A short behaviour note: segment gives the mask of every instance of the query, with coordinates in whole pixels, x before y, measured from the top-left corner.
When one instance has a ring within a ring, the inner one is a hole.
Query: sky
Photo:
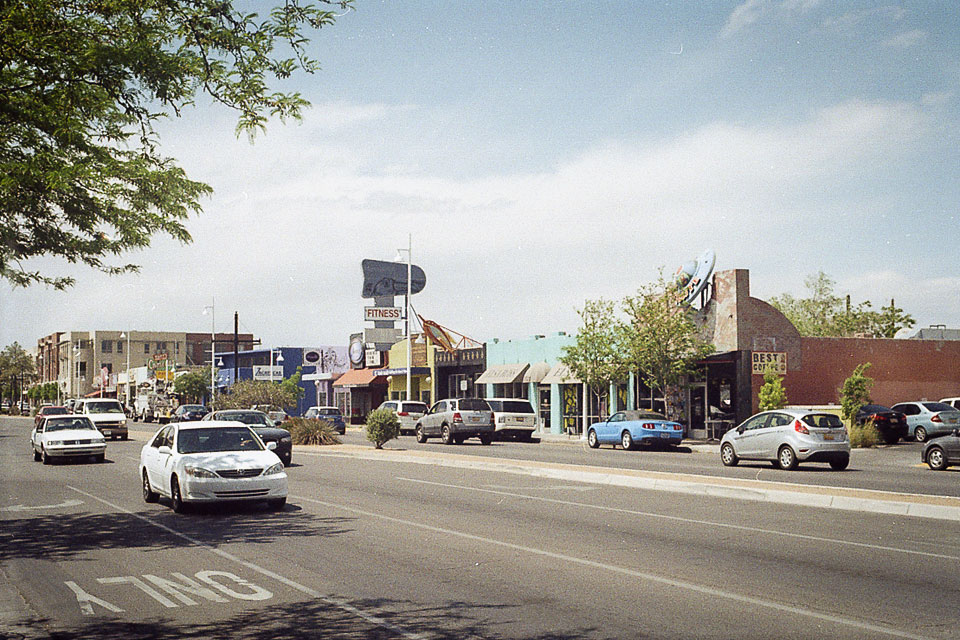
[[[892,300],[923,325],[960,325],[960,6],[951,1],[883,1],[751,0],[744,2],[357,1],[354,8],[314,36],[309,49],[323,69],[279,87],[298,90],[313,103],[300,124],[275,122],[253,141],[235,135],[236,115],[206,99],[160,127],[163,151],[215,192],[186,224],[194,242],[185,245],[159,235],[148,249],[122,258],[142,265],[140,274],[114,276],[44,258],[29,264],[78,280],[64,293],[38,286],[19,290],[0,282],[0,345],[34,346],[40,337],[67,330],[211,331],[211,319],[202,309],[213,304],[216,331],[233,331],[233,314],[267,346],[346,345],[350,334],[364,329],[361,259],[391,260],[411,242],[413,261],[426,272],[426,288],[412,299],[417,313],[476,340],[523,339],[535,334],[576,333],[585,299],[620,299],[713,248],[717,270],[750,269],[752,295],[764,299],[784,293],[805,296],[804,279],[822,270],[836,281],[836,293],[880,306]]]

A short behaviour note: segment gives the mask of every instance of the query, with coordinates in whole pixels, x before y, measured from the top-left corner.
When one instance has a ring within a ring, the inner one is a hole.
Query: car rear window
[[[925,403],[922,403],[924,407],[930,411],[934,412],[947,411],[957,411],[954,407],[945,403],[937,402],[929,402]]]
[[[810,426],[821,428],[843,428],[843,424],[839,416],[832,414],[809,414],[802,417],[803,422]]]
[[[250,425],[256,425],[273,426],[267,415],[260,412],[249,411],[251,412],[246,412],[224,413],[219,415],[219,419],[224,420],[229,420],[238,421]]]
[[[507,400],[505,401],[499,401],[500,408],[495,408],[492,403],[498,401],[488,401],[488,402],[493,410],[503,412],[531,414],[535,412],[529,402],[525,401],[519,401]]]
[[[415,402],[403,402],[401,405],[401,409],[406,412],[415,413],[426,413],[428,409],[427,405],[425,403]]]
[[[65,407],[46,407],[41,410],[42,415],[62,415],[69,413]]]
[[[334,416],[338,416],[342,415],[340,409],[336,408],[322,408],[318,410],[318,415]]]
[[[459,409],[462,411],[489,411],[490,407],[485,400],[473,398],[459,399]]]

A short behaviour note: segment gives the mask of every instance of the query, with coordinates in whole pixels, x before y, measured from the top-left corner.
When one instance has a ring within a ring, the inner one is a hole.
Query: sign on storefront
[[[752,371],[753,375],[762,375],[769,370],[778,375],[787,375],[787,356],[786,352],[770,352],[754,351],[752,354]]]
[[[402,307],[364,307],[364,321],[395,321],[403,319]]]
[[[280,365],[273,365],[271,374],[271,365],[255,365],[252,367],[253,379],[256,380],[266,380],[283,381],[283,367]]]

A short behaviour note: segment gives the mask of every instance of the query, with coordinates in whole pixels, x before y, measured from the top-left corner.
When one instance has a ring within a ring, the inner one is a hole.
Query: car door
[[[157,433],[144,453],[144,464],[152,487],[160,493],[168,494],[169,480],[164,472],[169,465],[171,454],[159,452],[159,447],[164,446],[171,446],[173,426],[168,425]]]
[[[606,421],[597,424],[596,428],[599,441],[605,443],[614,443],[619,442],[619,429],[626,415],[622,412],[617,412]]]
[[[733,442],[736,453],[741,458],[754,458],[758,456],[759,448],[760,427],[762,427],[766,421],[768,414],[763,413],[751,417],[734,430],[731,438]]]
[[[31,446],[35,452],[39,452],[41,447],[40,446],[40,439],[45,427],[46,419],[44,419],[32,430],[31,437]]]
[[[428,435],[434,435],[440,432],[439,414],[446,409],[446,401],[437,401],[431,408],[425,416],[421,419],[421,423],[424,433]]]
[[[787,413],[773,412],[768,415],[762,426],[758,427],[756,435],[757,457],[768,459],[776,459],[779,447],[785,440],[786,436],[785,431],[791,429],[795,419]]]

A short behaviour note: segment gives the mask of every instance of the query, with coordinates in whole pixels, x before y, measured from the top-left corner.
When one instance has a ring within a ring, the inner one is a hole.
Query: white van
[[[536,430],[538,425],[538,417],[529,400],[520,398],[485,398],[494,414],[495,432],[498,437],[505,437],[510,436],[520,440],[529,441]]]
[[[123,440],[128,440],[127,418],[122,405],[118,400],[107,398],[88,398],[78,400],[74,406],[73,413],[87,416],[104,436],[113,439],[119,438]]]

